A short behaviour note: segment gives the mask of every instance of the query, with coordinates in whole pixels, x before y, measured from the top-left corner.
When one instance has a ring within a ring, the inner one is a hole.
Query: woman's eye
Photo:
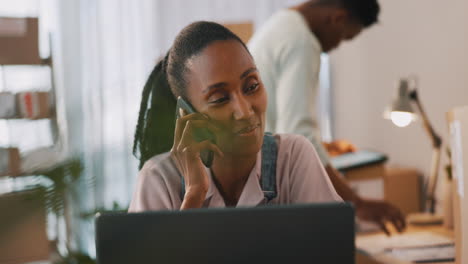
[[[255,83],[255,84],[248,86],[245,90],[246,93],[251,93],[258,89],[259,85],[259,83]]]
[[[212,104],[217,104],[222,103],[228,100],[228,97],[227,96],[217,97],[213,96],[213,98],[210,98],[209,103]]]

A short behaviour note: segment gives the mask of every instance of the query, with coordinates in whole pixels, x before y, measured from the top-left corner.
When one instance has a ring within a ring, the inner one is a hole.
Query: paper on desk
[[[431,246],[451,244],[455,243],[453,240],[444,236],[436,234],[432,232],[415,232],[413,233],[399,234],[393,235],[389,237],[384,234],[380,234],[359,236],[356,239],[356,247],[361,250],[371,255],[379,254],[389,249],[403,248],[412,247]]]
[[[412,262],[438,261],[442,260],[445,261],[453,261],[455,258],[455,248],[453,244],[446,246],[423,247],[411,248],[404,248],[392,250],[389,254],[393,257],[401,260]]]
[[[451,144],[452,158],[451,157],[453,172],[454,172],[454,176],[458,181],[458,192],[461,197],[464,197],[464,183],[463,160],[462,140],[461,135],[461,125],[460,121],[453,121],[450,125],[451,140]]]

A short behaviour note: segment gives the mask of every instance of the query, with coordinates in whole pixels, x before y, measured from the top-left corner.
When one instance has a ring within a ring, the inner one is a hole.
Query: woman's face
[[[197,111],[207,115],[215,125],[219,127],[221,132],[217,133],[217,145],[224,153],[236,156],[257,153],[262,146],[267,102],[267,96],[254,61],[242,44],[235,40],[215,41],[208,46],[198,55],[187,61],[188,72],[187,77],[187,95],[190,102]]]

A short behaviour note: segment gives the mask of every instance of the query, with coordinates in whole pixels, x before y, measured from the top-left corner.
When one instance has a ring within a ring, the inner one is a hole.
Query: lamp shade
[[[410,124],[412,121],[416,119],[416,115],[414,111],[410,101],[410,97],[409,84],[407,79],[401,79],[399,82],[398,92],[397,96],[392,103],[387,109],[384,114],[384,118],[391,119],[394,124],[400,127],[404,127]]]

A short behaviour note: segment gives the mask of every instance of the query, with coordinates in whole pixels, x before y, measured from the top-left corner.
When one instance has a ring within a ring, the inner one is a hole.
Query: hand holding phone
[[[185,195],[182,204],[181,209],[200,208],[203,204],[209,185],[210,180],[205,167],[211,167],[215,151],[219,157],[224,155],[215,143],[215,137],[213,133],[220,130],[215,126],[203,115],[194,111],[193,107],[181,98],[178,99],[176,114],[177,116],[173,147],[171,150],[171,156],[182,175],[185,182]]]
[[[213,133],[206,127],[201,127],[203,128],[198,128],[194,129],[193,134],[193,138],[198,142],[202,142],[208,140],[214,144],[216,144],[215,137]],[[187,114],[192,114],[197,113],[193,107],[185,100],[179,96],[177,102],[176,113],[177,119],[182,118],[181,110]],[[205,166],[209,168],[211,167],[213,161],[214,155],[213,151],[205,149],[206,150],[201,150],[200,155],[202,161]]]

